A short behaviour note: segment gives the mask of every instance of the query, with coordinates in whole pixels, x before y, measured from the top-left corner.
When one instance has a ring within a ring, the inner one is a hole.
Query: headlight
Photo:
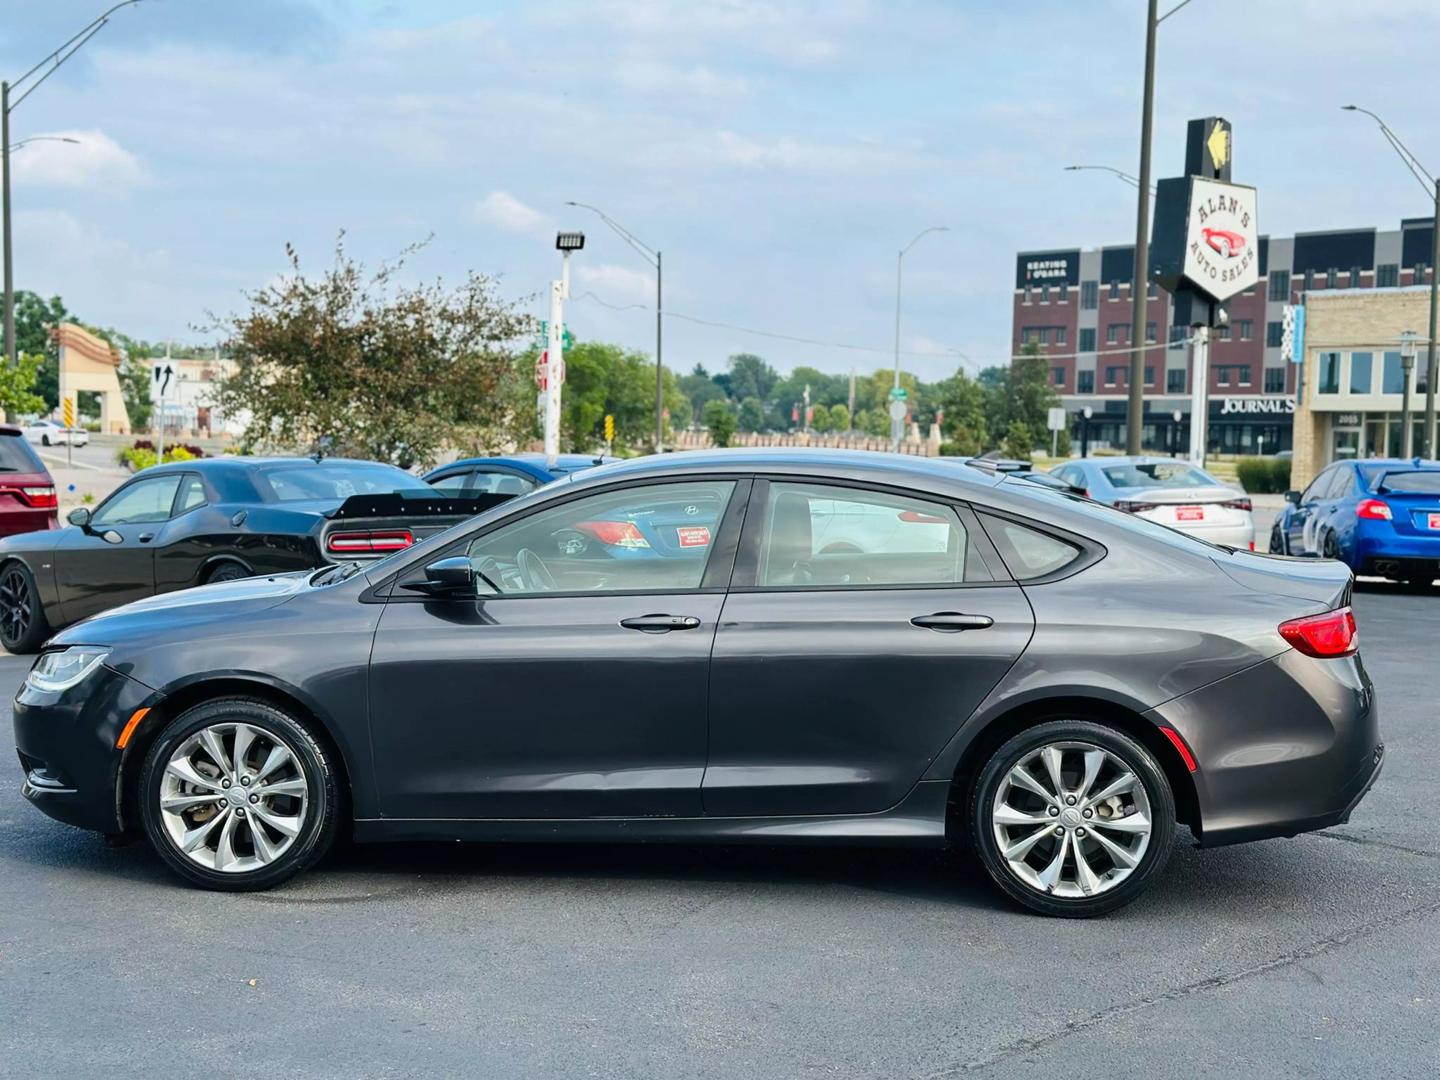
[[[91,646],[75,646],[60,650],[47,652],[40,655],[26,678],[26,684],[37,691],[56,692],[68,689],[76,685],[89,675],[103,660],[110,650]]]

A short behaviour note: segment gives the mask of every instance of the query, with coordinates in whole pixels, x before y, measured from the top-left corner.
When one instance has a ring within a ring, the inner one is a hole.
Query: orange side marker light
[[[151,709],[147,707],[136,710],[129,719],[124,726],[117,740],[116,747],[123,750],[127,745],[135,730]]]

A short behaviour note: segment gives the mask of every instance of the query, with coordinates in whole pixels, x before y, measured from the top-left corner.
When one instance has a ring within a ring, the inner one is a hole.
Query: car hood
[[[22,554],[53,551],[63,533],[75,526],[65,526],[58,529],[41,530],[22,533],[0,538],[0,558],[12,554]]]
[[[162,631],[172,635],[200,625],[221,622],[256,611],[276,606],[309,589],[308,580],[316,571],[308,570],[289,574],[249,578],[175,591],[136,601],[97,615],[68,627],[51,639],[51,645],[83,644],[108,645]]]

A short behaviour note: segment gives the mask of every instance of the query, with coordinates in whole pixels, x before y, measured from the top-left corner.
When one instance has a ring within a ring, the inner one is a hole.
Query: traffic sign
[[[889,409],[889,414],[892,420],[897,421],[902,421],[905,417],[908,411],[907,407],[903,400],[894,397],[891,402]]]
[[[606,414],[604,418],[604,438],[607,443],[613,442],[615,431],[615,423],[613,414]]]
[[[63,399],[62,406],[62,410],[63,424],[67,429],[73,427],[75,423],[75,418],[74,399],[68,396]]]
[[[568,350],[574,347],[576,339],[572,332],[569,331],[567,326],[562,323],[562,339],[565,350]],[[543,340],[548,339],[549,329],[549,320],[540,320],[540,326],[539,337]]]
[[[908,390],[903,387],[892,387],[889,393],[890,400],[899,401],[905,401],[908,397]]]
[[[534,372],[537,385],[541,390],[547,390],[551,367],[547,350],[541,353],[536,362]],[[565,371],[563,358],[558,365],[559,369],[558,377],[561,384],[565,382]]]

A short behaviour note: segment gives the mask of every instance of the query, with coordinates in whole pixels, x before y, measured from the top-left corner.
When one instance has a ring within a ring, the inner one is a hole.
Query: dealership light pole
[[[894,349],[894,377],[890,406],[892,451],[898,451],[902,439],[905,411],[900,384],[900,350],[901,310],[903,275],[903,258],[923,237],[932,233],[949,231],[948,226],[932,226],[923,230],[898,252],[897,260],[895,328]]]
[[[14,367],[18,362],[14,320],[14,299],[11,202],[11,152],[30,140],[24,140],[13,147],[10,143],[10,114],[66,61],[107,24],[110,15],[121,9],[141,2],[141,0],[123,0],[109,8],[14,81],[0,81],[0,227],[3,231],[3,321],[5,358]]]
[[[1064,171],[1101,171],[1109,173],[1133,187],[1139,188],[1139,180],[1131,174],[1107,165],[1081,164],[1064,166]],[[1153,197],[1155,193],[1155,189],[1152,184],[1149,194]]]
[[[565,377],[563,303],[570,295],[570,276],[569,261],[571,253],[584,249],[584,232],[567,231],[557,233],[555,247],[562,253],[562,269],[560,279],[551,282],[545,363],[544,451],[547,468],[554,469],[559,453],[559,434],[561,418],[561,386]]]
[[[1376,121],[1383,134],[1433,201],[1430,304],[1429,302],[1429,334],[1424,415],[1419,452],[1421,456],[1430,457],[1437,456],[1435,385],[1440,375],[1440,369],[1437,365],[1437,312],[1440,308],[1440,177],[1430,174],[1390,128],[1372,111],[1353,105],[1345,105],[1342,110],[1364,113]],[[1408,447],[1411,436],[1407,425],[1405,438]],[[1408,448],[1404,456],[1410,456]]]
[[[1411,405],[1410,386],[1416,360],[1416,335],[1414,331],[1405,331],[1401,336],[1402,391],[1401,434],[1401,457],[1410,458],[1413,453],[1413,425],[1411,417]]]
[[[614,231],[619,235],[656,270],[656,336],[655,359],[656,385],[655,427],[655,453],[662,453],[664,410],[663,360],[663,265],[661,252],[651,248],[595,206],[575,201],[567,201],[566,205],[587,209],[595,213]]]

